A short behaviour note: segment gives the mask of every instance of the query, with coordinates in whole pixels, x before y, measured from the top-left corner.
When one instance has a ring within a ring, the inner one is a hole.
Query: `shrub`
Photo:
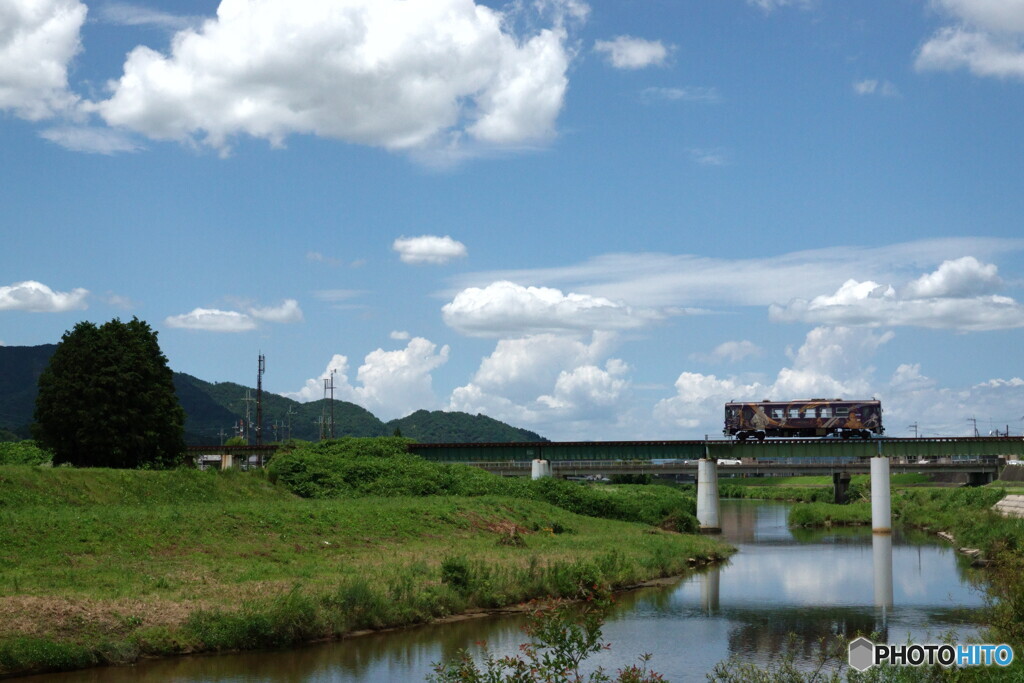
[[[0,465],[40,465],[50,463],[52,459],[52,454],[37,445],[35,441],[29,440],[14,442],[0,442]]]

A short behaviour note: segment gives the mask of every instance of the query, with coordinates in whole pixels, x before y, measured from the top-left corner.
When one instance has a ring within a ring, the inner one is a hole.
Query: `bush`
[[[553,478],[530,480],[503,478],[469,466],[434,463],[407,452],[409,440],[395,437],[369,438],[347,438],[311,444],[298,444],[278,452],[268,466],[271,480],[279,482],[298,495],[310,498],[332,498],[354,496],[424,496],[437,495],[470,496],[495,495],[543,501],[577,514],[653,525],[675,531],[694,531],[697,527],[694,494],[663,486],[651,485],[595,486]]]
[[[52,461],[52,454],[37,445],[35,441],[26,440],[15,442],[0,442],[0,465],[38,465],[47,464]]]

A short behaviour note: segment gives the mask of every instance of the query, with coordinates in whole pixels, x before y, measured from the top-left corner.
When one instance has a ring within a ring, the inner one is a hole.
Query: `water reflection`
[[[778,655],[794,634],[797,656],[812,660],[819,637],[830,634],[879,633],[885,641],[928,641],[952,628],[964,636],[975,634],[983,599],[973,585],[976,576],[960,562],[950,548],[918,533],[873,537],[869,529],[790,530],[786,525],[787,505],[744,501],[722,501],[722,537],[740,549],[730,562],[666,587],[622,595],[603,632],[612,649],[591,660],[612,672],[647,652],[654,654],[653,667],[671,681],[702,681],[716,663],[732,655],[762,663]],[[487,640],[498,654],[514,654],[523,640],[521,616],[504,616],[386,633],[289,651],[186,658],[145,663],[140,666],[33,678],[33,683],[66,683],[70,681],[208,683],[248,682],[285,683],[356,683],[423,680],[433,664],[480,640]]]
[[[893,588],[892,536],[888,534],[876,534],[872,534],[872,551],[874,575],[874,605],[883,609],[883,622],[885,611],[893,606],[894,593]]]

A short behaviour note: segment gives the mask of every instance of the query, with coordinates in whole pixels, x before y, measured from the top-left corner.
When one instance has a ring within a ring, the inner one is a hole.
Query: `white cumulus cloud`
[[[1024,32],[1024,0],[932,0],[932,4],[948,12],[962,21],[993,32]]]
[[[31,120],[40,120],[71,109],[78,99],[67,90],[67,74],[69,64],[80,48],[80,30],[87,14],[86,6],[78,0],[4,0],[0,5],[0,110],[11,110],[18,116]]]
[[[283,395],[302,401],[323,399],[323,380],[334,374],[334,399],[348,401],[361,405],[384,421],[404,416],[418,409],[429,409],[436,406],[437,401],[432,388],[432,372],[448,361],[450,350],[447,344],[439,349],[436,344],[422,337],[411,338],[404,349],[388,351],[379,349],[367,354],[356,375],[357,384],[351,384],[348,375],[348,360],[345,355],[335,354],[320,377],[308,380],[301,390]]]
[[[871,281],[847,280],[834,294],[817,296],[812,299],[794,299],[785,305],[772,305],[769,309],[770,319],[781,322],[799,321],[833,325],[908,326],[965,331],[981,331],[1024,327],[1024,307],[1011,298],[990,293],[1001,285],[995,265],[982,263],[972,256],[942,262],[939,268],[908,283],[900,293],[892,285],[884,285]]]
[[[918,70],[950,70],[965,68],[977,76],[1024,78],[1024,0],[933,0],[933,5],[948,14],[957,23],[939,29],[918,51],[915,65]]]
[[[493,352],[485,358],[469,383],[453,390],[447,409],[475,414],[482,413],[497,419],[544,432],[557,431],[561,438],[596,438],[594,434],[628,418],[627,406],[630,387],[629,366],[620,359],[608,357],[618,341],[614,334],[597,332],[587,341],[566,335],[542,334],[499,340]]]
[[[602,408],[613,409],[617,407],[629,383],[624,377],[628,370],[628,365],[619,359],[609,359],[604,368],[593,365],[585,365],[560,372],[552,393],[539,396],[536,401],[556,411],[564,418],[572,416],[584,416],[591,420],[596,417],[594,408]]]
[[[464,258],[468,252],[464,244],[448,236],[423,235],[416,237],[402,237],[395,239],[392,245],[392,249],[399,254],[401,260],[405,263],[417,265],[421,264],[444,265],[458,258]]]
[[[642,327],[664,317],[662,313],[649,309],[636,308],[602,297],[572,293],[566,294],[557,289],[544,287],[526,287],[507,281],[497,281],[483,288],[470,287],[460,292],[441,309],[446,324],[464,333],[475,336],[508,336],[554,332],[588,332],[592,330],[618,330]]]
[[[965,256],[960,258],[943,262],[936,271],[924,275],[908,284],[902,294],[907,298],[971,297],[995,293],[1003,284],[997,273],[998,269],[994,264],[983,264],[972,256]]]
[[[623,35],[610,40],[599,40],[595,42],[595,51],[602,53],[613,67],[620,69],[637,69],[664,64],[671,50],[660,41],[654,41]]]
[[[809,332],[800,348],[792,354],[791,365],[781,368],[772,383],[732,376],[725,377],[689,371],[682,371],[675,382],[676,395],[657,401],[653,410],[654,421],[662,426],[685,429],[693,433],[718,433],[721,429],[724,403],[731,401],[781,400],[818,397],[866,398],[874,395],[873,366],[869,363],[879,348],[895,336],[890,332],[882,334],[862,328],[818,327]]]
[[[310,134],[396,150],[450,146],[459,144],[514,145],[542,141],[552,136],[568,83],[567,72],[572,56],[568,43],[568,20],[582,15],[572,2],[543,3],[544,14],[522,24],[547,24],[524,36],[510,33],[515,18],[470,0],[344,0],[294,3],[283,0],[223,0],[215,18],[175,34],[168,54],[140,45],[127,54],[122,77],[110,83],[111,98],[92,104],[106,122],[161,140],[199,141],[225,152],[233,136],[248,135],[280,144],[291,134]]]
[[[56,292],[46,285],[32,280],[14,283],[8,286],[0,286],[0,310],[19,310],[33,312],[62,312],[87,308],[86,298],[89,293],[86,289],[76,288],[69,292]]]
[[[281,305],[276,307],[250,308],[249,313],[253,318],[278,323],[295,323],[303,321],[303,314],[300,307],[295,299],[286,299]]]

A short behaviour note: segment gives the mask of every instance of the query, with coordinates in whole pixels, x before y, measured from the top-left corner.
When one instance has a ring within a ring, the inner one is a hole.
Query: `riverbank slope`
[[[654,578],[685,573],[689,567],[726,556],[731,549],[712,539],[667,531],[645,524],[580,515],[545,501],[510,496],[386,495],[305,499],[258,473],[110,471],[10,466],[0,471],[0,674],[81,667],[189,652],[275,647],[341,636],[356,631],[414,624],[472,609],[513,604],[545,595],[573,596],[581,584],[600,582],[618,588]]]

